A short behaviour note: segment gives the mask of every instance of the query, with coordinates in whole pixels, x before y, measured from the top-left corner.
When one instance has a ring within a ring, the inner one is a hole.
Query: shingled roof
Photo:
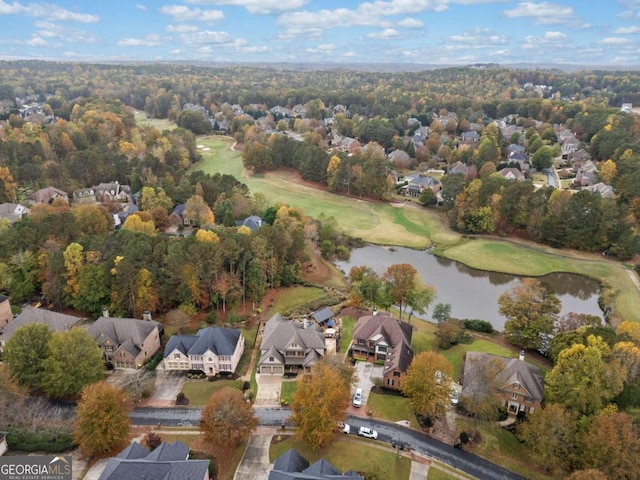
[[[384,367],[385,372],[397,369],[403,372],[407,369],[413,358],[413,352],[411,348],[411,344],[413,329],[411,325],[406,322],[400,321],[388,315],[367,315],[359,318],[354,328],[353,339],[363,339],[376,342],[382,338],[389,347]]]
[[[52,332],[62,332],[68,330],[80,322],[82,318],[38,308],[28,307],[23,310],[18,316],[5,327],[0,338],[3,342],[7,342],[13,335],[17,329],[25,325],[34,323],[47,325]]]
[[[164,350],[165,358],[177,349],[185,355],[201,355],[208,351],[212,352],[219,356],[223,355],[231,357],[234,353],[241,334],[240,330],[231,328],[221,327],[208,327],[200,330],[196,335],[175,335],[171,337]]]
[[[98,480],[170,480],[203,479],[208,470],[209,460],[188,460],[189,447],[180,441],[176,441],[171,444],[163,443],[151,452],[135,442],[120,453],[117,457],[109,459],[105,468]]]
[[[302,323],[292,320],[288,320],[278,313],[269,319],[265,326],[261,346],[262,351],[268,350],[274,347],[279,350],[283,350],[292,343],[297,343],[302,349],[315,349],[323,356],[325,348],[324,335],[316,325],[310,324],[306,326]]]
[[[269,480],[327,480],[347,478],[355,480],[363,480],[363,477],[351,470],[343,474],[334,466],[322,458],[312,465],[299,453],[294,449],[290,449],[275,460],[274,466],[268,477]]]
[[[142,320],[130,318],[106,317],[100,317],[93,324],[88,326],[87,329],[90,334],[98,343],[102,343],[99,338],[103,336],[109,339],[112,344],[121,346],[134,356],[137,356],[141,350],[139,346],[142,345],[145,339],[155,328],[162,329],[161,323],[151,320]]]

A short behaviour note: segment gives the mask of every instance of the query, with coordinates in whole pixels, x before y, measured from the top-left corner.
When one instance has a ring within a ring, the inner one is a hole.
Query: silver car
[[[358,431],[358,435],[367,438],[373,439],[377,439],[378,437],[378,433],[374,430],[370,428],[366,427],[360,427]]]

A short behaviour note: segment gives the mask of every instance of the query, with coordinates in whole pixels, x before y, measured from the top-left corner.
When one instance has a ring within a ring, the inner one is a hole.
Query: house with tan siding
[[[8,323],[13,320],[13,316],[10,304],[9,297],[0,293],[0,330],[1,332]]]

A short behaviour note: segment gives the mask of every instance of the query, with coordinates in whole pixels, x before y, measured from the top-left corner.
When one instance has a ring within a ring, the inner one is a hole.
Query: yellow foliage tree
[[[611,184],[611,182],[617,175],[617,167],[615,163],[610,158],[601,165],[600,170],[600,175],[604,183]]]
[[[127,217],[122,227],[123,229],[128,230],[135,232],[144,234],[148,236],[155,236],[155,226],[153,220],[145,221],[138,215],[134,214]]]
[[[195,235],[196,240],[201,242],[214,243],[219,243],[220,240],[218,235],[214,231],[202,229],[199,229]],[[246,226],[245,228],[249,229]]]

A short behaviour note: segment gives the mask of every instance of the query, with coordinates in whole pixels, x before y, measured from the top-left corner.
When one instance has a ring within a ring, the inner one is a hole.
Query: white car
[[[459,402],[459,393],[457,390],[453,389],[450,394],[450,399],[451,405],[456,406]]]
[[[338,428],[342,433],[349,434],[350,432],[350,425],[342,422],[339,422],[338,424]]]
[[[358,435],[367,438],[373,439],[377,439],[378,437],[378,433],[374,430],[370,428],[366,427],[360,427],[358,431]]]
[[[358,388],[355,393],[352,403],[354,407],[361,407],[362,403],[362,389]]]

